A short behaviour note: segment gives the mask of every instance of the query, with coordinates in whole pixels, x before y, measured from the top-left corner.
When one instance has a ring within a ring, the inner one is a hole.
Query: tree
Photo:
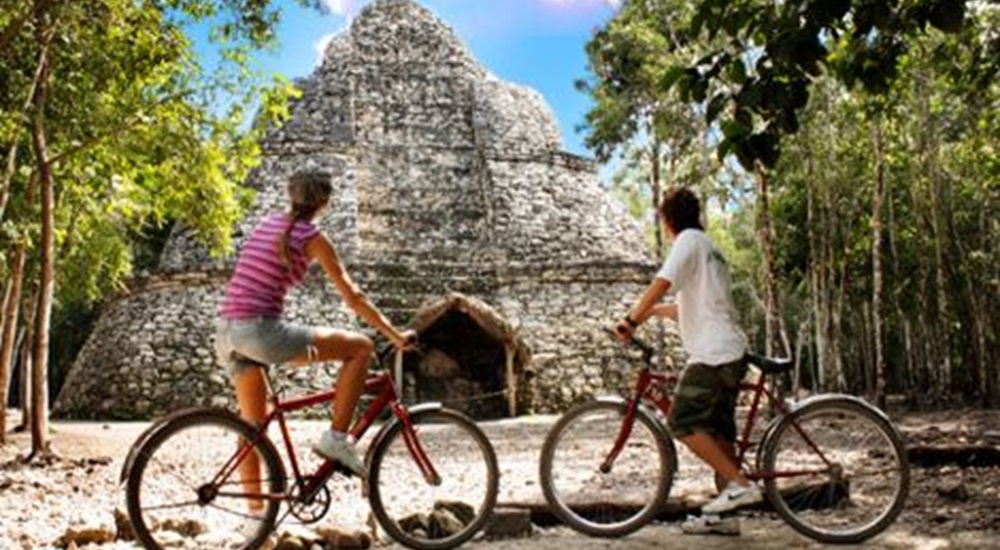
[[[900,74],[884,97],[853,89],[828,76],[817,80],[798,135],[787,137],[773,179],[776,246],[780,253],[779,269],[793,297],[799,293],[812,321],[814,349],[804,348],[814,368],[806,385],[865,393],[878,400],[892,393],[904,393],[915,403],[954,403],[956,394],[966,401],[996,402],[996,327],[987,311],[998,303],[1000,288],[993,280],[1000,264],[994,248],[999,227],[986,221],[1000,209],[995,145],[1000,132],[994,106],[1000,98],[995,72],[997,10],[971,14],[965,28],[959,33],[931,33],[910,42],[908,52],[899,59]]]
[[[897,76],[898,61],[907,52],[907,45],[931,26],[951,33],[962,29],[967,6],[963,0],[924,0],[920,2],[897,2],[893,0],[795,0],[778,3],[763,3],[750,0],[701,0],[695,3],[693,16],[688,19],[671,19],[673,35],[681,37],[676,44],[697,53],[695,63],[680,63],[671,68],[661,82],[664,91],[676,88],[683,102],[709,104],[706,116],[711,123],[720,114],[723,137],[718,148],[719,156],[735,154],[747,171],[754,171],[757,161],[770,168],[778,161],[781,137],[798,132],[800,114],[807,104],[811,82],[822,74],[824,68],[849,87],[859,82],[868,92],[885,93]]]
[[[248,53],[271,43],[279,9],[270,2],[251,0],[112,2],[93,0],[65,3],[36,0],[29,18],[0,19],[0,35],[8,44],[0,58],[0,71],[10,75],[10,86],[0,89],[0,123],[11,129],[0,141],[15,167],[4,172],[3,201],[10,206],[1,215],[0,249],[7,255],[29,254],[37,261],[38,290],[33,329],[33,453],[45,452],[49,334],[56,295],[66,298],[62,303],[91,302],[116,289],[130,273],[135,235],[173,221],[190,227],[217,252],[226,249],[245,194],[237,185],[257,161],[256,139],[265,124],[284,116],[284,99],[295,91],[287,83],[267,81],[251,70]],[[209,71],[198,65],[184,28],[207,20],[214,24],[213,36],[223,61]],[[5,274],[6,304],[3,313],[4,350],[8,350],[17,328],[21,283],[13,271]],[[261,104],[258,122],[247,131],[245,105]],[[217,92],[228,91],[238,99],[226,110],[218,109]],[[0,355],[0,380],[10,371],[10,351]],[[72,277],[72,285],[59,285],[62,277]],[[39,192],[35,198],[30,191],[36,180]]]
[[[578,81],[578,88],[589,93],[596,103],[585,118],[586,144],[601,162],[609,161],[617,152],[631,166],[646,165],[648,169],[636,170],[626,167],[633,174],[642,174],[648,178],[649,194],[639,190],[638,196],[648,196],[653,212],[659,204],[664,182],[663,171],[667,171],[666,181],[671,185],[678,183],[680,164],[697,143],[696,138],[707,130],[699,127],[695,110],[663,96],[659,90],[659,81],[672,60],[663,53],[677,48],[676,41],[663,22],[664,18],[684,16],[686,3],[671,1],[635,0],[625,4],[621,11],[605,28],[598,30],[587,45],[588,65],[594,79]],[[660,223],[653,223],[654,257],[661,262],[664,242]]]

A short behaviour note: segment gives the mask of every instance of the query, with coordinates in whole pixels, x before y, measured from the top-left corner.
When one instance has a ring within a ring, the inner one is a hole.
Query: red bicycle
[[[335,390],[284,400],[270,390],[271,412],[261,426],[254,427],[229,410],[214,408],[194,408],[175,412],[151,426],[134,444],[122,469],[129,517],[139,540],[146,549],[181,548],[226,548],[253,550],[261,547],[276,527],[290,515],[306,525],[324,518],[333,501],[327,483],[336,472],[348,472],[333,461],[323,461],[315,471],[308,472],[296,454],[285,414],[334,401],[336,394]],[[496,501],[499,475],[494,448],[475,422],[464,415],[435,404],[404,406],[390,374],[383,372],[372,374],[365,382],[365,394],[374,397],[349,432],[359,441],[387,409],[391,414],[369,445],[365,461],[370,475],[363,486],[378,524],[395,540],[417,550],[440,550],[455,547],[472,538],[487,523]],[[243,479],[239,467],[254,453],[260,465],[261,479]],[[274,423],[279,428],[292,478],[267,431]],[[251,513],[251,501],[263,505],[261,512]],[[379,354],[380,365],[391,349]],[[279,520],[282,503],[288,507]]]
[[[909,467],[902,437],[885,414],[858,398],[837,394],[817,395],[790,406],[776,398],[762,375],[756,383],[743,383],[741,389],[752,392],[751,404],[737,446],[737,458],[748,479],[763,482],[766,498],[778,515],[800,533],[822,542],[855,543],[884,531],[901,513],[909,488]],[[656,518],[667,499],[677,468],[677,452],[663,422],[671,408],[670,392],[679,377],[653,372],[653,348],[635,337],[630,342],[642,352],[643,363],[630,398],[603,398],[579,405],[564,415],[551,430],[544,443],[540,465],[541,486],[551,508],[567,525],[592,536],[617,537],[632,533]],[[764,396],[777,412],[757,444],[750,439]],[[748,355],[748,360],[766,375],[790,371],[790,361]]]

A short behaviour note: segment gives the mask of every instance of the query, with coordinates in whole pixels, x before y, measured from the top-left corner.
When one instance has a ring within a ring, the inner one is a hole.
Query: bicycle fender
[[[656,435],[666,442],[671,451],[671,465],[673,472],[677,472],[679,468],[676,448],[672,438],[660,418],[644,403],[640,402],[637,408],[637,414],[646,417],[657,432]],[[628,401],[619,396],[597,396],[594,401],[628,407]]]
[[[831,393],[811,396],[798,403],[793,407],[792,412],[796,412],[810,406],[820,403],[843,401],[869,410],[881,419],[891,424],[891,420],[882,410],[863,399],[853,395],[837,393]]]
[[[372,455],[374,451],[392,428],[401,421],[394,416],[391,421],[387,422],[380,428],[367,448],[364,461],[366,467],[370,465]],[[444,408],[442,403],[438,402],[428,402],[407,408],[407,414],[411,416],[423,412],[440,410]]]
[[[174,411],[155,420],[143,431],[131,446],[122,466],[119,478],[119,484],[125,483],[128,478],[130,470],[136,459],[140,450],[144,447],[147,441],[165,425],[176,418],[195,413],[199,413],[209,410],[216,410],[215,408],[205,407],[191,407]]]
[[[789,421],[788,419],[800,412],[812,407],[837,402],[844,402],[870,411],[895,430],[895,426],[886,414],[879,408],[856,396],[839,393],[826,393],[811,396],[796,403],[792,406],[787,414],[772,419],[766,428],[763,436],[758,447],[757,460],[757,469],[762,470],[761,460],[763,453],[759,451],[766,447],[769,440],[781,425]]]

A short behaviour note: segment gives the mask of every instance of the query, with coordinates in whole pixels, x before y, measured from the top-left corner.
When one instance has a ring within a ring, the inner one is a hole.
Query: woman
[[[216,344],[219,359],[231,372],[242,417],[252,423],[260,423],[266,416],[267,398],[263,365],[288,363],[305,364],[314,361],[341,361],[331,426],[312,449],[324,458],[335,460],[360,476],[366,476],[364,465],[346,434],[360,395],[374,347],[366,335],[325,327],[301,326],[282,320],[284,299],[289,289],[302,282],[310,263],[319,263],[347,305],[362,318],[391,340],[397,348],[406,350],[414,339],[412,331],[401,332],[370,302],[345,272],[331,241],[312,221],[329,203],[332,187],[330,174],[316,171],[301,171],[291,176],[286,187],[290,204],[287,212],[270,214],[262,220],[243,246],[221,307]],[[259,480],[259,458],[254,454],[240,465],[243,480]],[[259,492],[259,483],[246,482],[248,492]]]

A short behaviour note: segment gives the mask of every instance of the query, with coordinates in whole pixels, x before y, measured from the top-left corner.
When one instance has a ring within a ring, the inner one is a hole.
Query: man
[[[711,532],[718,515],[761,500],[761,491],[743,475],[735,459],[736,422],[735,409],[740,383],[747,370],[746,358],[747,340],[736,319],[726,261],[705,232],[700,220],[701,211],[698,199],[689,189],[676,188],[668,192],[659,206],[659,215],[673,242],[669,256],[653,281],[614,330],[622,341],[627,341],[638,326],[652,316],[668,317],[679,321],[681,339],[688,361],[677,388],[668,424],[672,434],[709,465],[728,483],[718,496],[702,508],[703,518],[689,520],[683,527],[686,532]],[[660,299],[672,290],[678,297],[678,304],[659,304]]]

